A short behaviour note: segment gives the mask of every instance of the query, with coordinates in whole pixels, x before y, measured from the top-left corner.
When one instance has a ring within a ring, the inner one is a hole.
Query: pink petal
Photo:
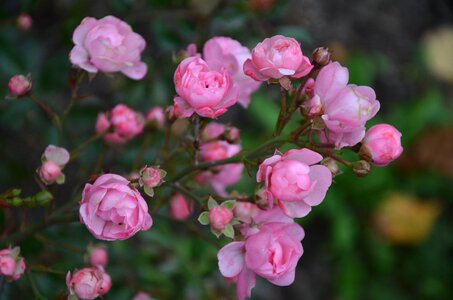
[[[245,242],[233,242],[228,244],[221,249],[218,253],[217,258],[218,256],[218,265],[220,271],[224,277],[234,277],[238,275],[242,271],[244,267],[244,250],[245,252],[244,246]]]
[[[88,54],[84,48],[76,45],[71,51],[69,57],[72,64],[81,68],[91,73],[95,73],[98,71],[97,68],[90,63]]]
[[[178,96],[177,95],[174,99],[174,112],[178,118],[187,118],[191,116],[194,112],[194,109],[182,98]]]
[[[121,72],[130,78],[135,80],[139,80],[143,78],[146,75],[147,71],[147,66],[145,63],[141,62],[137,62],[133,67],[125,68],[121,70]]]
[[[256,277],[255,273],[246,267],[244,267],[241,273],[239,273],[237,280],[237,296],[238,300],[243,300],[247,298],[247,297],[251,297],[251,292],[252,288],[254,288],[256,284]]]
[[[279,200],[278,202],[279,206],[286,215],[293,218],[300,218],[306,216],[311,210],[311,206],[306,204],[304,201],[291,202],[283,201]]]
[[[269,79],[271,78],[269,77],[267,77],[261,74],[258,69],[256,69],[251,60],[252,59],[248,59],[244,62],[243,69],[244,73],[252,78],[257,81],[265,81]]]
[[[281,276],[272,280],[268,279],[270,282],[278,286],[287,286],[291,285],[294,281],[295,277],[295,270],[286,272]]]
[[[74,44],[82,46],[84,43],[87,32],[94,27],[97,21],[95,18],[89,17],[85,17],[82,21],[80,25],[76,28],[73,34],[72,41],[73,39]]]
[[[306,148],[302,148],[304,149],[292,149],[287,152],[282,156],[282,160],[296,160],[308,165],[312,165],[317,163],[321,161],[323,158],[319,153],[313,151]]]
[[[316,186],[308,196],[304,198],[305,203],[312,206],[318,205],[322,202],[325,197],[326,193],[332,182],[332,174],[328,168],[324,166],[320,165],[315,165],[310,167],[310,171],[309,175],[311,180],[316,182]]]

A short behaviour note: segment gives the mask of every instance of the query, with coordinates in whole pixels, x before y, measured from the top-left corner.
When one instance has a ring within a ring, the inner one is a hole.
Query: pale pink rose
[[[113,16],[107,16],[99,20],[91,17],[84,18],[81,23],[75,30],[72,38],[75,45],[70,54],[70,60],[73,65],[92,73],[96,73],[99,71],[109,73],[116,72],[120,72],[132,79],[138,80],[143,78],[147,72],[147,65],[141,61],[141,55],[146,45],[145,40],[138,34],[132,31],[131,27],[123,21]]]
[[[97,239],[110,241],[117,240],[124,240],[129,238],[141,230],[148,230],[152,225],[152,219],[148,212],[148,207],[146,202],[137,190],[129,186],[129,181],[123,177],[113,174],[105,174],[97,178],[93,184],[86,184],[84,188],[80,205],[80,217],[81,223],[85,224],[87,228],[93,235]]]
[[[380,107],[380,103],[376,98],[375,92],[372,88],[365,86],[357,86],[352,84],[348,84],[349,77],[347,68],[342,67],[338,62],[333,62],[322,68],[315,81],[314,90],[314,94],[310,101],[310,113],[313,115],[319,114],[324,122],[328,132],[323,134],[323,138],[329,143],[333,143],[337,148],[341,148],[345,146],[353,146],[358,143],[363,136],[366,122],[376,115]]]
[[[212,229],[221,231],[222,230],[229,224],[233,217],[233,212],[228,209],[222,206],[218,205],[216,206],[215,206],[209,210],[209,223]]]
[[[33,21],[30,15],[26,13],[22,13],[17,17],[16,22],[17,26],[20,30],[25,31],[29,30],[31,27],[33,23]]]
[[[265,182],[265,195],[268,199],[268,205],[272,208],[275,199],[284,213],[291,217],[304,217],[311,211],[311,207],[320,204],[323,200],[332,181],[332,175],[327,167],[318,164],[322,159],[322,155],[305,148],[299,150],[293,149],[282,155],[277,154],[267,159],[260,165],[256,176],[257,182]]]
[[[89,259],[90,265],[94,267],[99,266],[105,267],[107,265],[108,261],[108,255],[107,250],[103,247],[95,247],[89,251]]]
[[[11,78],[8,83],[8,88],[10,95],[14,96],[15,97],[19,97],[23,96],[29,92],[31,90],[32,86],[32,82],[30,77],[28,76],[20,75],[16,75],[12,77]]]
[[[68,163],[70,159],[70,155],[68,151],[64,148],[62,147],[58,147],[54,145],[48,145],[45,150],[43,154],[42,159],[44,161],[51,161],[53,162],[62,168]]]
[[[143,116],[123,104],[118,104],[112,109],[108,115],[104,113],[99,113],[96,123],[96,132],[99,133],[111,128],[111,132],[109,132],[103,136],[105,141],[110,144],[122,144],[130,140],[143,132],[145,122]]]
[[[362,142],[362,146],[361,153],[363,153],[371,159],[371,163],[376,166],[385,166],[400,156],[403,151],[401,144],[401,133],[393,126],[386,124],[378,124],[371,127],[366,133],[365,137]]]
[[[158,106],[151,108],[146,115],[145,119],[147,120],[145,121],[152,123],[155,127],[159,128],[163,128],[165,124],[165,116],[164,111],[162,107],[156,107]]]
[[[255,286],[256,280],[256,274],[268,280],[275,285],[284,286],[290,285],[294,280],[297,263],[303,253],[301,242],[304,236],[304,231],[299,225],[291,220],[287,221],[283,215],[284,222],[280,222],[280,219],[274,220],[282,214],[277,209],[269,210],[271,218],[255,225],[255,230],[251,230],[248,235],[245,235],[245,241],[237,242],[233,242],[223,247],[218,254],[219,267],[220,271],[224,277],[237,283],[237,298],[241,300],[251,296],[251,289]]]
[[[234,105],[237,101],[238,92],[228,72],[224,69],[217,71],[213,69],[202,59],[198,57],[190,57],[183,60],[176,69],[174,76],[174,83],[178,95],[174,99],[174,104],[175,114],[180,118],[185,118],[189,117],[194,113],[204,117],[215,118],[225,113],[228,107]]]
[[[103,295],[109,290],[111,286],[111,282],[110,277],[101,267],[92,267],[90,268],[84,268],[75,272],[71,276],[71,272],[68,272],[66,276],[66,284],[68,288],[70,295],[74,295],[83,300],[91,300]]]
[[[24,273],[26,268],[24,259],[19,256],[20,251],[21,250],[17,247],[11,249],[9,248],[0,250],[0,276],[4,277],[5,279],[14,281],[19,279]]]
[[[137,293],[132,300],[153,300],[153,299],[148,293],[141,291]]]
[[[286,37],[281,35],[277,35],[270,38],[265,39],[252,50],[252,58],[246,60],[243,66],[244,73],[249,76],[258,81],[266,81],[272,79],[279,79],[286,76],[295,79],[300,78],[308,74],[312,70],[313,66],[310,62],[309,58],[303,55],[300,44],[293,38]]]
[[[225,68],[231,76],[234,83],[238,90],[238,102],[245,108],[249,105],[251,94],[257,90],[261,83],[244,74],[243,65],[246,60],[251,58],[251,53],[249,49],[243,46],[237,41],[228,37],[214,37],[206,42],[203,48],[203,57],[209,66],[215,70],[220,71]]]
[[[254,218],[256,217],[260,210],[254,203],[237,201],[233,210],[234,216],[240,221],[244,223],[251,223]]]
[[[209,184],[214,191],[219,195],[225,197],[228,195],[225,190],[228,187],[236,183],[240,180],[242,173],[244,167],[242,163],[232,163],[212,168],[208,171],[202,172],[196,177],[196,181],[200,184]],[[226,141],[213,141],[200,145],[199,158],[202,162],[226,159],[235,155],[241,151],[241,146],[237,144],[231,144]]]
[[[169,202],[170,214],[174,219],[180,220],[184,220],[188,219],[192,212],[192,208],[181,193],[175,193],[177,194],[173,195]]]
[[[44,183],[48,185],[53,183],[54,182],[61,176],[62,172],[61,168],[55,163],[54,162],[49,160],[50,161],[45,161],[39,169],[38,173],[41,179]]]
[[[142,184],[147,186],[151,188],[157,187],[163,183],[163,178],[165,177],[166,173],[166,172],[157,166],[155,167],[147,167],[143,168],[140,172],[140,176],[141,180],[140,181]]]

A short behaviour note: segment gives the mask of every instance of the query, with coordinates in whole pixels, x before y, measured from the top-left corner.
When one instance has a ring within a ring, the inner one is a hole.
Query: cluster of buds
[[[70,156],[69,152],[64,148],[55,146],[50,144],[45,150],[41,158],[42,163],[41,167],[37,171],[42,181],[47,185],[49,185],[55,182],[58,184],[63,184],[65,181],[65,176],[62,171],[66,164],[69,162]]]

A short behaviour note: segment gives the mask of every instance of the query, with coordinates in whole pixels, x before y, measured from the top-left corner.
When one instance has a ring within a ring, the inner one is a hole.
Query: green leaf
[[[211,209],[216,206],[218,206],[218,204],[215,199],[210,196],[208,200],[208,208]]]
[[[63,173],[57,178],[56,183],[61,185],[62,184],[65,182],[65,176]]]
[[[144,192],[149,196],[152,197],[154,196],[154,192],[153,188],[150,187],[145,185],[143,188]]]
[[[230,224],[228,224],[222,232],[225,236],[230,238],[233,239],[234,239],[235,234],[233,226]]]
[[[198,220],[200,223],[200,224],[204,225],[208,225],[209,223],[209,213],[206,211],[203,212],[199,215]]]
[[[236,203],[236,200],[226,200],[228,201],[224,201],[221,205],[222,206],[228,209],[228,210],[232,210],[234,207]]]

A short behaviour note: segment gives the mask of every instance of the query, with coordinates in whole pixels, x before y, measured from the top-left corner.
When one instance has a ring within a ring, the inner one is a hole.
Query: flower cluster
[[[42,164],[37,171],[42,181],[47,185],[49,185],[55,182],[58,184],[63,184],[65,181],[65,176],[62,172],[62,170],[69,161],[70,155],[66,149],[52,145],[49,145],[45,150],[41,158]]]

